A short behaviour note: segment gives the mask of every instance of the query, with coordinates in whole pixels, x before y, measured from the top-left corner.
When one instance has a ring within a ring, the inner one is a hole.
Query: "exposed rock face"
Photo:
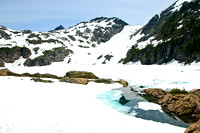
[[[12,63],[16,60],[17,60],[22,56],[23,58],[27,58],[30,57],[31,53],[31,52],[28,48],[24,47],[15,47],[11,48],[5,47],[4,48],[0,48],[0,64],[3,64],[0,66],[4,66],[4,63],[2,61],[6,62],[7,63]]]
[[[200,119],[199,121],[193,124],[189,127],[188,127],[184,133],[200,133]]]
[[[1,69],[0,72],[0,76],[7,76],[7,73],[10,72],[8,69]]]
[[[23,64],[26,66],[44,66],[49,65],[53,62],[59,62],[64,61],[64,60],[70,53],[74,53],[71,50],[67,49],[63,48],[65,47],[60,47],[58,48],[54,48],[51,52],[51,50],[44,51],[43,53],[44,55],[37,57],[33,59],[27,59],[25,63]]]
[[[5,67],[4,63],[2,59],[0,59],[0,67]]]
[[[151,95],[158,98],[164,97],[163,96],[165,93],[162,89],[158,88],[152,88],[148,89],[145,89],[144,92],[149,95]]]
[[[180,62],[185,62],[185,64],[189,64],[192,62],[200,62],[200,57],[199,50],[200,52],[199,38],[200,32],[196,29],[199,29],[200,25],[200,21],[198,18],[200,14],[197,10],[200,8],[199,1],[194,1],[190,2],[185,2],[180,10],[173,12],[174,4],[165,10],[159,15],[155,15],[143,28],[140,33],[145,35],[138,40],[136,44],[129,50],[125,59],[123,63],[126,63],[130,61],[134,62],[141,61],[141,63],[146,65],[167,63],[174,59]],[[148,43],[147,47],[138,50],[137,45],[138,43],[146,41],[152,37],[150,43]],[[154,40],[161,43],[156,44],[153,42]],[[196,15],[193,13],[197,11]]]
[[[73,78],[65,77],[61,79],[60,82],[65,82],[69,83],[80,84],[87,85],[89,81],[88,79],[84,78]]]
[[[93,79],[100,79],[98,77],[91,72],[81,71],[71,71],[66,73],[66,77],[73,78],[80,78]]]
[[[174,113],[178,115],[185,115],[200,114],[200,98],[197,96],[192,94],[186,95],[182,94],[176,95],[168,94],[166,95],[165,95],[163,99],[159,102],[162,106],[167,108],[168,111],[169,109],[169,111]]]
[[[10,35],[8,35],[5,31],[1,30],[0,31],[0,39],[3,38],[6,40],[7,40],[11,39]],[[6,30],[5,28],[4,30]]]
[[[105,26],[101,26],[97,25],[94,30],[92,30],[88,28],[83,32],[79,31],[76,32],[77,35],[82,37],[84,38],[88,38],[88,34],[92,34],[92,36],[90,40],[93,42],[97,42],[99,44],[103,42],[106,42],[112,38],[110,37],[112,37],[116,34],[122,31],[124,27],[124,26],[128,25],[127,23],[122,20],[118,18],[114,18],[99,17],[97,18],[90,20],[92,21],[86,22],[81,22],[84,23],[100,23],[105,22],[103,23],[108,23],[106,27]]]

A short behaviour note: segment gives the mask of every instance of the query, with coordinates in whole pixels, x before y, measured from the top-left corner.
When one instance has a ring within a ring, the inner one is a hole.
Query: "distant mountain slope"
[[[158,15],[155,15],[142,29],[138,34],[144,35],[139,39],[138,39],[136,44],[132,46],[132,48],[128,51],[127,56],[122,63],[141,61],[142,64],[159,64],[166,63],[174,59],[180,62],[185,62],[185,64],[189,64],[193,62],[199,62],[200,60],[200,9],[200,0],[178,0],[178,1]],[[137,36],[136,34],[132,37]]]
[[[0,52],[5,50],[13,52],[5,52],[0,57],[0,62],[1,66],[4,66],[4,63],[14,63],[14,62],[19,65],[32,66],[40,66],[49,65],[53,62],[61,62],[65,60],[68,63],[77,63],[75,64],[83,63],[87,64],[89,58],[94,58],[90,64],[95,64],[98,58],[104,51],[98,52],[100,55],[96,55],[97,53],[93,51],[97,51],[98,47],[110,40],[113,36],[121,32],[128,24],[120,19],[113,17],[114,18],[99,17],[87,22],[82,22],[73,27],[66,29],[60,29],[49,32],[34,32],[29,30],[21,31],[15,31],[0,25],[0,48],[1,46]],[[15,51],[14,47],[19,47],[18,49],[26,48],[31,52],[28,57],[24,58],[22,57],[20,52]],[[17,53],[16,58],[12,59],[12,62],[7,61],[12,55],[13,53]],[[93,57],[95,54],[97,57]]]
[[[70,64],[85,64],[89,65],[102,64],[115,64],[122,63],[124,64],[136,62],[140,62],[146,65],[167,63],[173,60],[176,60],[180,63],[189,64],[193,62],[200,62],[200,4],[199,0],[179,0],[159,14],[154,16],[146,25],[131,26],[119,18],[113,17],[114,18],[99,17],[86,22],[82,22],[72,27],[65,29],[61,26],[50,32],[34,32],[29,30],[17,31],[12,30],[3,26],[0,26],[0,68],[11,64],[15,66],[23,65],[28,66],[44,66],[49,65],[55,62],[60,62]]]

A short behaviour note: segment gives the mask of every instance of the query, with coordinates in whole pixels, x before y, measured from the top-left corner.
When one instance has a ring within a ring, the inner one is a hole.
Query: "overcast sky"
[[[51,30],[60,25],[62,25],[66,28],[73,26],[80,22],[84,21],[88,21],[94,18],[103,16],[106,17],[118,17],[126,22],[131,25],[143,24],[148,22],[150,18],[159,13],[177,1],[175,0],[1,0],[0,7],[0,24],[12,29],[17,30],[23,30],[27,29],[35,31],[47,31]]]

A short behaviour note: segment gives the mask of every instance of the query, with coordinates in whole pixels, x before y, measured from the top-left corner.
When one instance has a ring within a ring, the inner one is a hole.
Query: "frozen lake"
[[[56,82],[54,83],[36,83],[30,80],[30,78],[4,77],[0,77],[1,84],[0,93],[0,133],[119,133],[123,132],[130,133],[137,131],[143,133],[147,132],[162,133],[168,132],[183,133],[185,128],[176,126],[169,124],[136,117],[136,113],[132,112],[131,116],[123,113],[130,107],[121,107],[113,102],[119,111],[115,109],[110,105],[105,104],[99,97],[100,94],[104,94],[111,89],[122,87],[118,84],[107,85],[105,84],[90,83],[87,85],[80,85]],[[199,88],[200,84],[200,70],[198,66],[155,66],[117,65],[84,66],[60,65],[57,63],[51,66],[45,67],[34,67],[32,68],[16,67],[9,66],[9,69],[14,72],[21,73],[25,72],[36,73],[34,72],[57,74],[55,75],[63,76],[68,71],[74,70],[89,71],[102,78],[125,79],[132,85],[140,85],[148,87],[159,87],[165,89],[177,88],[189,90]],[[150,104],[141,103],[137,105],[137,109],[148,108],[159,110],[160,107],[151,105]],[[120,92],[114,94],[116,99],[120,93]],[[113,97],[108,96],[108,99]]]

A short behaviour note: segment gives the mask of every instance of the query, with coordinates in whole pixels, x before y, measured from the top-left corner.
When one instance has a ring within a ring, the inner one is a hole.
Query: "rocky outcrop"
[[[163,99],[159,102],[162,105],[160,106],[166,107],[169,112],[172,112],[178,115],[187,115],[200,114],[200,98],[197,96],[192,94],[186,95],[182,94],[176,95],[169,94],[165,95]]]
[[[53,30],[49,31],[50,32],[55,32],[56,31],[66,29],[61,25],[57,27]]]
[[[30,80],[34,80],[32,81],[36,82],[49,83],[54,83],[54,81],[41,79],[42,78],[33,78]]]
[[[67,49],[64,48],[66,47],[58,47],[60,48],[55,48],[52,50],[50,50],[44,51],[42,56],[37,57],[33,59],[27,59],[24,64],[26,66],[30,66],[28,67],[35,66],[44,66],[49,65],[53,62],[59,62],[64,61],[64,60],[70,53],[74,53],[71,50]]]
[[[184,90],[177,89],[173,89],[170,91],[166,91],[166,92],[161,89],[154,88],[156,89],[146,89],[144,90],[145,94],[143,94],[143,97],[149,101],[152,102],[154,102],[161,105],[163,110],[164,111],[170,114],[174,115],[178,117],[182,120],[187,123],[193,123],[199,120],[200,118],[200,99],[199,94],[200,90],[198,89],[193,90],[189,92],[188,92]]]
[[[184,133],[200,133],[200,119],[199,121],[191,125],[190,124],[190,128],[189,126]]]
[[[159,88],[148,88],[150,89],[145,89],[144,92],[149,95],[159,98],[162,98],[164,96],[165,92],[165,91]]]
[[[123,85],[123,87],[127,87],[129,85],[128,82],[122,79],[118,81],[120,82],[119,83]]]
[[[91,34],[93,35],[90,37],[90,41],[95,42],[98,44],[106,42],[112,38],[115,35],[123,30],[124,26],[128,25],[127,23],[122,20],[118,18],[112,18],[102,17],[98,17],[88,22],[82,22],[83,24],[86,23],[93,23],[91,24],[100,23],[107,23],[107,25],[105,26],[101,26],[99,25],[95,26],[94,30],[87,27],[85,31],[84,32],[80,31],[80,30],[76,32],[76,35],[80,36],[84,38],[89,38],[88,35]]]
[[[94,82],[99,83],[112,84],[117,82],[115,81],[114,81],[111,79],[100,78],[100,79],[91,80]]]
[[[99,77],[98,77],[91,72],[81,71],[71,71],[66,73],[66,77],[73,78],[80,78],[93,79],[99,79]]]
[[[5,67],[4,61],[1,59],[0,60],[0,67]]]
[[[6,30],[6,29],[3,30],[0,30],[0,40],[1,38],[4,38],[5,40],[8,40],[11,39],[11,38],[9,34],[7,34],[4,30]],[[5,27],[4,27],[5,28]]]
[[[65,82],[69,83],[80,84],[87,85],[89,81],[88,79],[84,78],[73,78],[65,77],[61,79],[60,78],[60,82]]]
[[[31,52],[30,49],[29,49],[25,47],[16,47],[18,46],[10,48],[6,47],[0,48],[0,66],[4,67],[2,66],[4,66],[4,62],[9,63],[13,63],[14,61],[19,59],[20,57],[27,58],[31,56]]]
[[[124,80],[115,81],[111,79],[100,78],[95,75],[91,72],[81,71],[69,71],[71,72],[67,72],[64,78],[59,81],[64,82],[74,83],[83,84],[87,84],[89,82],[102,83],[106,84],[121,83],[119,84],[123,85],[123,87],[127,87],[128,86],[128,82]]]
[[[165,111],[173,113],[180,116],[181,115],[187,115],[200,114],[200,97],[197,95],[194,94],[199,94],[199,90],[198,89],[190,91],[190,94],[188,93],[185,93],[186,91],[177,89],[173,89],[169,92],[166,92],[161,89],[157,88],[152,88],[154,89],[146,89],[143,91],[147,94],[157,98],[158,102],[165,110]],[[181,94],[182,91],[182,93],[184,92],[185,94]]]
[[[1,69],[0,72],[0,76],[8,76],[25,77],[34,77],[30,80],[32,80],[36,82],[52,83],[54,82],[50,80],[46,80],[46,78],[55,79],[59,80],[60,82],[64,82],[77,84],[81,84],[86,85],[90,82],[103,83],[108,84],[119,83],[123,85],[123,86],[129,84],[125,80],[115,81],[111,79],[107,79],[99,78],[92,73],[93,72],[79,71],[71,71],[66,73],[66,76],[62,77],[61,77],[54,75],[46,73],[46,74],[35,73],[33,74],[27,73],[23,73],[21,74],[15,73],[7,69]],[[42,79],[43,78],[45,79]]]
[[[1,69],[0,72],[0,76],[7,76],[8,74],[9,71],[10,73],[10,70],[6,69]]]

